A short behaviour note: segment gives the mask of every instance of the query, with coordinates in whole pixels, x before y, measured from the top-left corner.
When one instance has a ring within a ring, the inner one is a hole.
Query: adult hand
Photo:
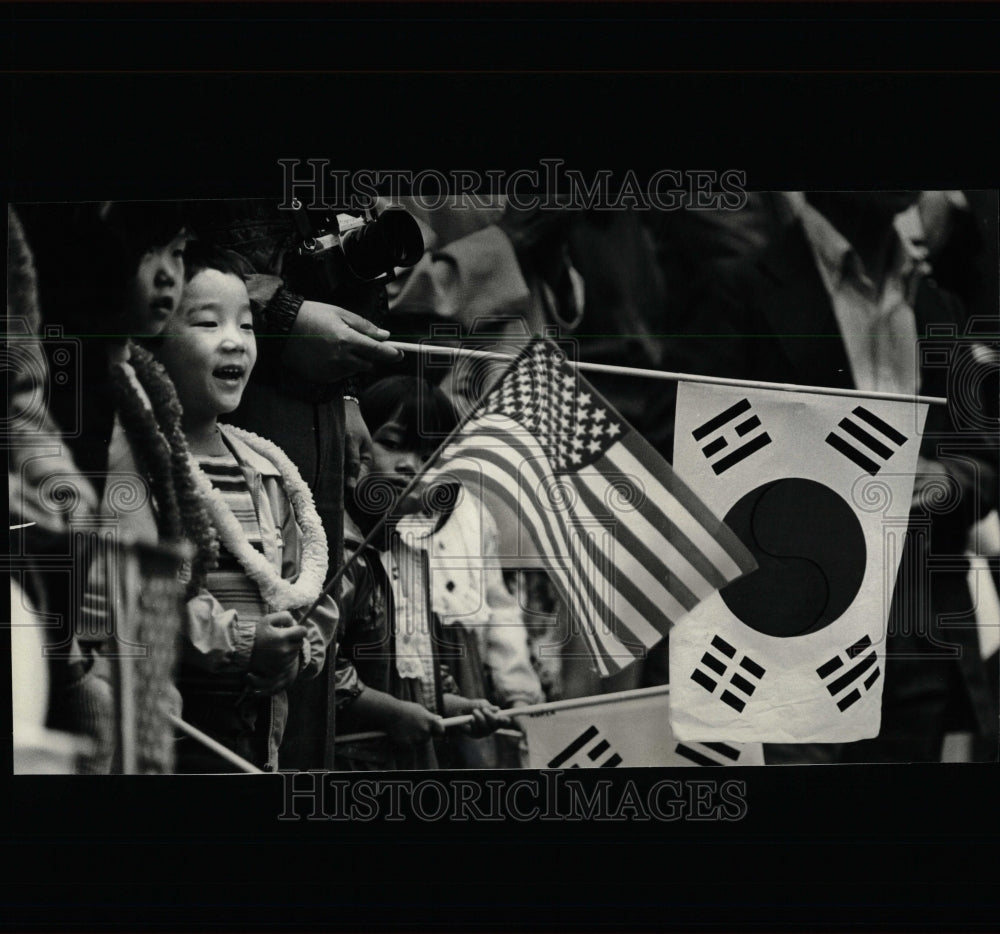
[[[323,383],[336,382],[359,372],[367,371],[376,363],[395,363],[402,359],[402,352],[382,343],[390,336],[389,332],[376,326],[362,317],[336,305],[304,300],[298,313],[284,352],[283,363],[297,374],[312,382]]]
[[[358,404],[352,401],[345,401],[345,457],[344,470],[345,486],[347,490],[354,490],[358,483],[369,472],[373,457],[371,434],[362,416]]]
[[[296,624],[291,614],[287,612],[267,614],[257,623],[254,645],[251,653],[249,668],[254,675],[265,678],[283,673],[294,659],[298,659],[302,643],[307,633],[306,627]]]

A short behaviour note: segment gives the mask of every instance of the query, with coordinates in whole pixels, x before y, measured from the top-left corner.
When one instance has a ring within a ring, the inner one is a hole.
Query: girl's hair
[[[98,209],[98,219],[111,238],[117,241],[118,247],[128,257],[131,266],[135,266],[146,251],[152,248],[165,246],[186,228],[183,202],[169,201],[151,202],[103,202]]]
[[[405,375],[398,375],[379,380],[363,392],[359,398],[361,413],[372,434],[381,426],[394,419],[404,428],[406,444],[416,449],[436,448],[457,425],[457,415],[451,402],[440,388],[423,379]]]
[[[68,333],[106,335],[122,330],[126,290],[143,256],[149,249],[167,244],[185,229],[182,202],[103,202],[75,204],[29,204],[18,208],[34,254],[38,271],[41,308],[47,322],[61,323]]]
[[[104,202],[97,205],[76,205],[68,243],[73,262],[90,260],[93,265],[87,268],[88,276],[110,301],[110,308],[120,315],[126,286],[136,274],[140,262],[147,251],[165,246],[186,230],[182,202]]]

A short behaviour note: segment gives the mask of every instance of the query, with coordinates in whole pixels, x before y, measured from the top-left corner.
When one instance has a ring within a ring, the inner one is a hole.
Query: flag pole
[[[265,774],[262,770],[218,742],[211,737],[194,727],[173,713],[167,713],[166,717],[177,728],[244,772],[248,773]]]
[[[655,686],[602,695],[593,695],[503,709],[498,716],[508,719],[588,706],[599,706],[629,700],[664,695],[669,693],[669,685]],[[381,731],[368,731],[335,737],[335,743],[345,743],[385,737],[387,734]],[[474,721],[473,715],[460,715],[441,719],[441,725],[445,728],[464,725]]]
[[[375,739],[382,739],[387,738],[388,734],[383,731],[374,730],[334,736],[334,744],[346,744]],[[498,735],[514,738],[522,736],[521,731],[501,728],[489,735]]]
[[[598,706],[635,699],[657,696],[669,693],[669,684],[602,695],[597,695],[546,702],[514,708],[505,709],[499,714],[505,718],[514,718],[587,706]],[[441,719],[441,723],[446,729],[453,726],[458,726],[473,722],[474,716],[470,714]]]
[[[947,398],[943,397],[872,391],[718,377],[571,360],[567,359],[566,363],[583,372],[591,372],[615,375],[738,387],[738,388],[776,390],[806,394],[836,395],[880,400],[947,405]],[[428,354],[432,353],[449,354],[459,357],[480,359],[509,360],[516,359],[514,355],[499,352],[388,340],[383,343],[401,350]]]

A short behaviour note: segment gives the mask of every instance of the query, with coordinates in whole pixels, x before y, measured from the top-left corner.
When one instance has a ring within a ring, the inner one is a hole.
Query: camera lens
[[[423,239],[417,222],[404,208],[389,207],[375,221],[345,233],[342,237],[343,250],[348,264],[354,275],[363,280],[372,280],[396,267],[407,267],[417,262],[423,253],[424,248]]]

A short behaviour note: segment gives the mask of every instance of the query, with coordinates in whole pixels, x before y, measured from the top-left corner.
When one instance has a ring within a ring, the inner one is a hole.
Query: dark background
[[[1000,188],[996,60],[999,13],[985,4],[843,6],[590,4],[465,5],[190,4],[42,4],[5,6],[6,200],[67,200],[281,195],[277,158],[326,158],[344,168],[535,168],[542,157],[558,157],[579,170],[743,169],[752,188]],[[388,824],[277,822],[283,796],[279,778],[18,778],[7,785],[3,899],[6,930],[509,930],[994,929],[1000,914],[996,869],[1000,827],[997,764],[729,770],[747,782],[748,816],[739,823]],[[654,775],[630,773],[647,787]]]

